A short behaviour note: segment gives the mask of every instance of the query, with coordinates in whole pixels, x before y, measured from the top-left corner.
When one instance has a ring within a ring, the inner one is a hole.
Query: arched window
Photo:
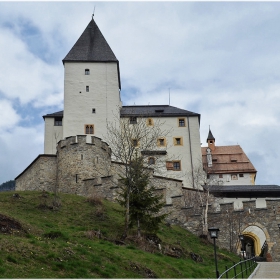
[[[90,70],[89,69],[85,69],[85,75],[90,75]]]
[[[92,124],[89,124],[85,125],[85,134],[94,134],[94,125]]]

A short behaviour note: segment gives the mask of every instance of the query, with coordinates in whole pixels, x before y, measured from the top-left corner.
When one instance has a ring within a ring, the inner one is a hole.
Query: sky
[[[94,19],[119,61],[122,88],[121,97],[124,105],[146,105],[169,104],[170,92],[170,105],[201,114],[200,130],[201,144],[205,147],[210,125],[218,146],[239,144],[247,155],[257,170],[256,184],[280,184],[279,168],[280,164],[280,147],[277,143],[280,138],[280,2],[117,2],[0,2],[0,184],[16,177],[40,154],[44,154],[44,124],[43,115],[63,110],[64,69],[62,61],[84,30],[91,19],[94,8]]]

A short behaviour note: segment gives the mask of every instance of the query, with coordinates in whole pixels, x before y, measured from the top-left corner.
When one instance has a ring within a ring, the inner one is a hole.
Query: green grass
[[[161,254],[157,248],[151,253],[141,250],[135,239],[130,238],[125,241],[126,245],[116,245],[113,241],[120,238],[123,231],[123,210],[119,205],[105,200],[101,206],[90,203],[83,197],[66,194],[59,194],[62,204],[61,208],[57,211],[42,207],[38,207],[42,202],[41,192],[19,192],[20,198],[12,198],[12,192],[0,192],[0,214],[5,215],[20,223],[25,231],[16,230],[11,234],[0,234],[0,278],[146,278],[150,277],[165,278],[215,278],[215,270],[213,246],[195,236],[189,232],[177,226],[170,226],[162,225],[157,235],[162,240],[161,244],[162,248],[173,247],[179,248],[184,253],[180,259]],[[229,268],[233,262],[238,262],[239,258],[235,255],[224,250],[218,250],[219,272],[224,271],[226,264]],[[190,251],[202,256],[203,262],[196,263],[190,257]],[[103,239],[99,239],[90,234],[93,230],[101,232]],[[48,194],[47,202],[48,206],[52,200],[52,194]]]

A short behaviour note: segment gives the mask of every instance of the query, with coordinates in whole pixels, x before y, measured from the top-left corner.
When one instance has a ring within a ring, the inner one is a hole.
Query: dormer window
[[[89,69],[85,69],[85,75],[90,75],[90,70]]]

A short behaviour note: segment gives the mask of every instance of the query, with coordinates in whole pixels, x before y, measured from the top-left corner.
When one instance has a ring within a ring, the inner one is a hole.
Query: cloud
[[[3,131],[11,129],[17,125],[20,120],[20,117],[16,112],[13,107],[11,102],[7,100],[0,99],[0,133],[3,133]]]

